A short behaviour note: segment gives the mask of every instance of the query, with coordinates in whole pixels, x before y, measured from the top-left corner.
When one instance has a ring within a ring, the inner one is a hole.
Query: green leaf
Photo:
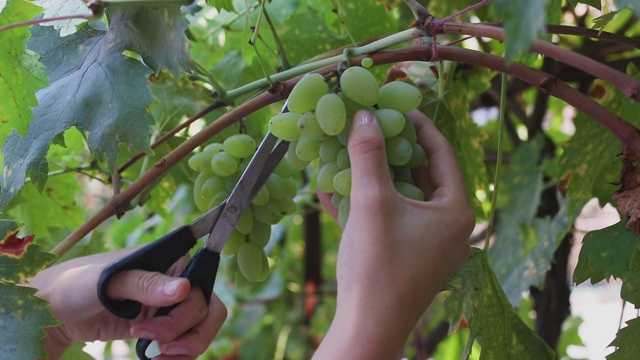
[[[149,126],[153,121],[145,106],[152,100],[147,87],[148,68],[139,62],[122,55],[122,43],[111,32],[107,33],[86,27],[77,33],[63,38],[59,37],[53,29],[35,26],[29,45],[43,54],[42,61],[47,67],[47,73],[52,82],[51,86],[37,92],[39,105],[33,112],[35,117],[24,138],[15,132],[7,138],[2,151],[5,160],[0,197],[0,211],[4,208],[24,184],[25,178],[29,175],[39,191],[43,189],[47,179],[48,165],[45,156],[52,142],[65,131],[74,126],[86,134],[88,144],[99,160],[106,161],[108,169],[115,169],[115,162],[120,143],[124,143],[133,151],[149,151]]]
[[[218,10],[226,10],[230,12],[234,12],[233,0],[206,0],[206,3],[211,6]]]
[[[493,2],[496,11],[503,19],[505,31],[506,51],[506,58],[507,62],[513,61],[520,51],[528,51],[534,40],[537,39],[538,34],[545,32],[546,15],[545,4],[545,0],[497,0]]]
[[[621,298],[635,305],[635,308],[640,308],[640,250],[636,249],[635,254],[632,259],[629,265],[628,272],[624,279],[621,290]]]
[[[94,14],[83,1],[50,0],[34,0],[33,3],[43,8],[44,10],[43,18],[54,18],[72,15],[85,15],[90,16]],[[59,32],[61,36],[66,36],[75,33],[77,30],[76,26],[87,21],[86,19],[69,19],[67,20],[59,20],[40,24],[44,26],[51,26]]]
[[[610,12],[605,14],[592,20],[593,26],[594,29],[598,29],[601,33],[607,25],[611,22],[612,22],[615,17],[618,13],[617,11],[612,11]]]
[[[23,238],[18,237],[19,226],[16,222],[8,220],[0,220],[0,239],[4,239],[0,242],[0,282],[26,283],[27,278],[34,276],[39,271],[55,259],[55,255],[42,251],[39,245],[32,243],[34,236],[27,236]]]
[[[601,10],[602,0],[569,0],[569,1],[572,5],[574,7],[579,3],[587,4],[596,8],[599,10]]]
[[[0,325],[1,338],[0,336],[0,358],[7,359],[36,359],[46,357],[46,352],[41,339],[46,335],[42,328],[59,324],[48,309],[48,303],[44,300],[33,296],[37,290],[0,281]]]
[[[592,231],[586,234],[584,238],[578,261],[574,274],[574,282],[578,284],[590,279],[590,283],[594,284],[603,280],[607,280],[611,277],[622,279],[626,279],[633,258],[636,250],[640,248],[640,235],[634,233],[626,227],[626,221],[621,221],[613,225],[600,230]]]
[[[92,356],[83,351],[86,344],[83,342],[78,341],[74,341],[67,349],[63,355],[60,360],[95,360]]]
[[[30,37],[27,27],[20,27],[0,32],[0,43],[2,47],[0,54],[0,143],[4,143],[5,137],[10,134],[12,129],[16,129],[24,135],[32,118],[31,108],[37,105],[35,91],[47,85],[47,79],[43,65],[38,62],[39,56],[32,51],[28,50],[25,43]],[[30,19],[39,14],[41,9],[29,2],[22,0],[12,0],[7,3],[0,16],[0,26],[6,25]]]
[[[607,360],[626,360],[635,358],[640,351],[640,342],[638,342],[638,338],[640,338],[640,318],[636,318],[626,322],[627,326],[618,331],[616,337],[609,346],[615,347],[616,349],[613,353],[607,356]]]
[[[482,348],[480,359],[533,359],[538,360],[555,358],[553,352],[545,342],[534,333],[520,318],[511,305],[499,284],[490,266],[486,252],[473,248],[472,256],[454,276],[445,287],[450,318],[452,324],[458,322],[456,316],[462,314],[467,318],[471,337],[479,342]]]

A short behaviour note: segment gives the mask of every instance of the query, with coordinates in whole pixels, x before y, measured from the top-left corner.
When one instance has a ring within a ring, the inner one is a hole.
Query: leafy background
[[[410,29],[415,19],[409,7],[399,0],[276,0],[263,4],[274,31],[263,16],[256,46],[247,43],[261,10],[261,1],[212,0],[183,6],[159,3],[147,6],[108,6],[106,18],[61,21],[0,31],[0,131],[2,174],[0,185],[0,287],[0,329],[20,337],[0,339],[0,354],[30,358],[42,355],[42,328],[56,323],[43,302],[21,284],[55,258],[48,252],[108,204],[115,188],[127,189],[153,164],[230,109],[267,90],[266,76],[321,58],[341,54],[341,47]],[[456,149],[464,172],[468,193],[476,209],[479,227],[471,240],[477,249],[419,322],[405,348],[405,357],[447,359],[469,355],[480,359],[573,358],[568,346],[581,346],[579,314],[573,314],[569,299],[577,284],[612,281],[620,285],[620,297],[637,308],[640,273],[639,237],[627,227],[626,217],[608,228],[587,233],[576,266],[572,259],[580,242],[579,213],[613,203],[623,167],[621,141],[583,112],[513,77],[508,80],[503,158],[497,202],[491,204],[497,155],[500,76],[494,71],[464,63],[411,61],[374,67],[381,82],[387,73],[402,73],[425,92],[422,110],[431,116]],[[308,359],[327,329],[335,307],[335,263],[340,230],[328,214],[317,208],[311,166],[299,175],[298,213],[276,225],[267,248],[272,268],[269,280],[237,289],[222,273],[215,290],[230,310],[229,319],[203,358],[244,359]],[[463,22],[502,22],[506,30],[505,43],[476,37],[456,45],[497,55],[545,71],[591,97],[603,107],[638,127],[640,105],[610,84],[554,59],[525,52],[536,38],[546,39],[577,54],[585,54],[639,80],[640,3],[636,0],[497,0],[454,19]],[[198,215],[190,196],[195,174],[181,161],[124,209],[96,228],[61,259],[129,246],[153,240]],[[1,0],[0,26],[36,18],[89,13],[80,1],[44,0]],[[603,352],[613,359],[630,359],[636,354],[640,323],[632,318]],[[278,110],[278,104],[261,108],[201,145],[220,140],[242,127],[246,132],[263,133],[269,116]],[[624,41],[607,41],[586,36],[549,35],[546,25],[562,25],[584,32],[585,28],[618,35]],[[423,4],[440,19],[474,4],[474,0],[430,0]],[[214,90],[227,104],[156,144],[158,139],[212,103]],[[498,211],[489,251],[481,250],[492,206]],[[67,358],[88,358],[78,343],[67,351]],[[442,44],[461,38],[451,35],[437,37]],[[128,164],[140,152],[146,153],[141,160]]]

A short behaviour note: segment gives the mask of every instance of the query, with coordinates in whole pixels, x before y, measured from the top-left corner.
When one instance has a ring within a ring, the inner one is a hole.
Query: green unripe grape
[[[331,199],[331,203],[337,210],[339,207],[340,203],[344,197],[344,196],[336,192],[337,193],[333,193]]]
[[[412,144],[416,144],[417,142],[417,134],[414,123],[413,122],[406,114],[405,117],[405,125],[402,131],[399,135],[400,136],[406,139]]]
[[[224,201],[229,198],[230,193],[225,190],[219,192],[212,197],[211,198],[209,202],[208,208],[212,208],[218,205]]]
[[[336,163],[339,169],[346,169],[351,167],[350,158],[349,159],[348,148],[344,148],[339,151],[337,156]]]
[[[412,155],[407,165],[410,169],[413,169],[418,167],[426,163],[427,159],[427,156],[425,151],[421,145],[419,144],[414,144],[413,146],[413,150]]]
[[[201,195],[206,199],[211,199],[215,195],[220,192],[225,190],[225,179],[215,175],[213,175],[203,183],[201,190]]]
[[[236,173],[231,175],[224,180],[225,184],[225,190],[231,193],[238,182],[241,176],[241,173]]]
[[[350,117],[351,118],[347,118],[347,122],[345,125],[345,127],[341,133],[337,135],[337,137],[339,141],[343,146],[343,147],[347,147],[348,145],[348,141],[351,130],[352,124],[352,118]]]
[[[225,273],[227,277],[232,278],[235,276],[235,273],[238,268],[237,261],[236,257],[234,252],[234,256],[230,257],[226,262],[224,266]]]
[[[286,192],[285,191],[285,186],[284,182],[281,177],[274,173],[272,173],[267,179],[264,186],[268,189],[270,197],[277,200],[285,196]]]
[[[336,94],[331,93],[325,95],[318,101],[315,113],[320,128],[328,135],[338,135],[345,128],[346,122],[346,108],[341,98]]]
[[[297,141],[295,153],[300,160],[307,161],[309,162],[319,157],[319,150],[321,143],[317,141],[312,140],[303,135]]]
[[[188,161],[188,166],[192,169],[196,171],[203,172],[211,172],[210,164],[211,158],[214,155],[209,153],[204,152],[200,152],[191,156]]]
[[[338,221],[340,225],[344,228],[346,225],[348,218],[350,210],[350,198],[348,197],[344,197],[340,202],[339,206],[338,207]]]
[[[212,157],[211,162],[211,168],[213,172],[217,175],[221,177],[227,177],[231,175],[237,171],[239,163],[238,159],[232,156],[225,152],[219,152]]]
[[[335,192],[335,188],[333,184],[333,180],[335,176],[340,170],[339,166],[334,162],[329,162],[321,166],[318,172],[316,180],[318,188],[322,191],[326,193],[331,193]]]
[[[301,160],[296,153],[296,150],[298,142],[293,140],[289,145],[286,157],[287,158],[287,162],[291,168],[297,170],[301,170],[305,169],[308,165],[310,161]]]
[[[365,109],[369,108],[369,107],[359,104],[354,101],[348,97],[342,92],[339,92],[338,95],[340,96],[344,103],[347,115],[347,118],[352,118],[358,110]]]
[[[279,222],[282,216],[281,215],[277,205],[273,200],[262,206],[253,205],[253,211],[255,219],[260,222],[270,225],[273,225]]]
[[[301,134],[312,140],[318,141],[322,141],[328,137],[328,136],[322,129],[319,124],[314,112],[306,112],[301,115],[298,121],[298,129]]]
[[[248,236],[249,240],[259,246],[263,247],[267,245],[270,239],[271,231],[271,225],[256,221],[251,231]]]
[[[280,161],[274,170],[274,173],[281,177],[281,178],[286,179],[292,176],[293,174],[293,169],[289,166],[287,162],[281,161]]]
[[[291,215],[297,212],[297,206],[295,202],[292,198],[288,197],[283,197],[281,198],[276,200],[276,204],[282,217],[289,215]]]
[[[236,134],[229,137],[224,141],[223,145],[224,151],[233,156],[237,158],[246,158],[251,156],[255,153],[256,149],[256,143],[254,139],[250,136],[246,134]]]
[[[409,167],[405,165],[406,166],[398,166],[392,167],[392,172],[391,170],[392,177],[392,181],[400,181],[409,183],[413,183],[413,179],[410,168]]]
[[[261,282],[265,281],[268,277],[270,272],[268,259],[265,254],[262,265],[261,274],[259,278],[258,279],[259,282]]]
[[[425,196],[422,190],[410,183],[405,182],[401,181],[395,181],[394,186],[399,193],[404,196],[408,198],[420,201],[425,201]]]
[[[325,82],[323,76],[316,73],[305,75],[294,87],[291,92],[288,99],[288,107],[289,111],[299,114],[315,109],[318,101],[322,96],[328,93],[328,86]]]
[[[351,168],[350,168],[339,171],[333,178],[333,183],[335,191],[346,197],[350,195],[351,186],[352,182],[352,176]]]
[[[251,242],[246,242],[241,245],[237,252],[237,259],[238,267],[244,277],[250,281],[257,281],[261,278],[263,267],[263,262],[267,261],[265,252],[263,248]]]
[[[234,280],[235,286],[238,288],[246,286],[250,283],[248,279],[244,276],[239,268],[238,268],[235,273]]]
[[[242,244],[243,244],[247,241],[247,237],[236,229],[234,229],[231,233],[227,242],[223,248],[222,253],[225,255],[235,255]]]
[[[285,188],[285,196],[290,198],[292,199],[296,196],[298,191],[298,187],[296,182],[293,178],[289,177],[282,179],[284,180]]]
[[[386,148],[387,160],[389,164],[396,166],[402,166],[407,164],[411,158],[413,149],[413,147],[407,140],[400,136],[389,139],[387,139],[386,144]]]
[[[393,109],[384,108],[375,111],[374,114],[385,138],[391,138],[396,136],[400,134],[403,130],[405,126],[405,115],[398,111]]]
[[[194,190],[193,194],[194,198],[194,202],[197,208],[202,211],[209,209],[210,198],[204,198],[202,195],[202,190],[204,183],[213,175],[210,173],[205,173],[203,172],[198,175],[194,184]]]
[[[372,67],[374,63],[373,59],[369,58],[370,57],[366,57],[362,59],[360,65],[364,68],[368,68]]]
[[[336,160],[338,152],[345,147],[341,143],[336,136],[333,136],[328,138],[322,142],[320,147],[319,152],[320,159],[326,162],[331,162]]]
[[[220,143],[211,143],[204,148],[202,152],[204,153],[208,153],[212,156],[222,151],[223,149],[223,145]]]
[[[252,208],[248,207],[241,215],[237,223],[235,228],[241,233],[247,235],[251,232],[254,224],[254,218]]]
[[[293,141],[297,140],[300,136],[300,132],[298,128],[298,120],[301,115],[289,112],[287,113],[281,113],[271,118],[268,124],[269,131],[275,136],[281,139],[288,141]]]
[[[258,192],[251,203],[259,206],[263,206],[265,205],[269,202],[270,198],[270,197],[268,189],[264,186],[258,191]]]
[[[378,101],[379,86],[375,78],[368,70],[361,67],[352,66],[346,69],[340,77],[340,85],[343,93],[349,98],[357,103],[367,107],[374,106]]]
[[[405,113],[415,109],[421,104],[422,98],[422,94],[418,88],[410,84],[400,81],[392,81],[382,86],[379,91],[378,106],[382,108],[394,109],[402,113]]]

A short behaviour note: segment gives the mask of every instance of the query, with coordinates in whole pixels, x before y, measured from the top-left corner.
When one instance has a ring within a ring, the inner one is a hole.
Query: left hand
[[[178,276],[189,261],[187,257],[181,259],[165,274],[136,270],[126,271],[115,276],[110,282],[107,291],[111,298],[135,300],[143,304],[142,313],[134,320],[122,319],[108,312],[101,304],[97,296],[97,282],[102,270],[116,260],[137,249],[128,248],[120,250],[78,258],[53,266],[42,271],[29,281],[29,285],[38,289],[36,295],[49,301],[52,313],[61,322],[60,326],[46,329],[45,345],[50,359],[59,359],[72,341],[107,341],[119,339],[144,338],[155,340],[163,354],[158,360],[194,359],[206,350],[226,319],[227,311],[221,301],[213,293],[209,306],[205,301],[202,291],[198,288],[191,289],[189,281]],[[157,308],[181,302],[168,316],[153,317]]]

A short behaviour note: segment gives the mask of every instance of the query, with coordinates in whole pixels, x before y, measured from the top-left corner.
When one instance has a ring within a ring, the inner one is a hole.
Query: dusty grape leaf
[[[43,251],[39,245],[33,243],[33,235],[26,236],[21,238],[17,234],[21,227],[16,222],[8,220],[0,220],[0,239],[4,239],[0,246],[0,278],[0,282],[25,283],[26,279],[33,276],[51,262],[55,257],[54,255]]]
[[[454,276],[445,287],[445,303],[450,323],[455,324],[463,317],[467,319],[471,337],[479,342],[482,348],[480,356],[480,360],[491,359],[526,359],[539,360],[554,359],[554,354],[551,348],[521,320],[504,293],[490,266],[486,252],[478,249],[474,249],[471,257]]]
[[[640,337],[640,318],[636,318],[626,322],[626,327],[625,327],[618,331],[615,338],[609,346],[615,347],[616,349],[613,353],[607,356],[607,360],[622,360],[633,359],[637,357],[638,353],[640,353],[640,343],[638,340]]]
[[[622,150],[621,154],[623,161],[620,183],[622,187],[611,197],[617,201],[617,209],[620,213],[630,217],[627,227],[636,233],[640,233],[640,167],[637,165],[640,160],[640,155],[636,153],[625,145]]]
[[[640,308],[640,249],[636,249],[635,253],[630,263],[627,274],[623,282],[621,290],[621,298],[635,305],[636,309]]]
[[[34,0],[33,3],[43,8],[44,10],[43,18],[53,18],[74,15],[85,15],[89,16],[93,15],[92,11],[88,8],[82,0]],[[51,26],[59,32],[61,36],[66,36],[74,33],[77,31],[76,26],[87,21],[86,19],[68,19],[66,20],[58,20],[40,24],[44,26]]]
[[[545,32],[546,17],[545,0],[494,0],[493,5],[495,10],[503,19],[505,31],[506,51],[505,57],[508,62],[514,60],[520,51],[528,51],[534,40],[537,39],[538,34]]]
[[[206,3],[211,6],[218,10],[226,10],[232,12],[234,11],[233,2],[233,0],[206,0]]]

